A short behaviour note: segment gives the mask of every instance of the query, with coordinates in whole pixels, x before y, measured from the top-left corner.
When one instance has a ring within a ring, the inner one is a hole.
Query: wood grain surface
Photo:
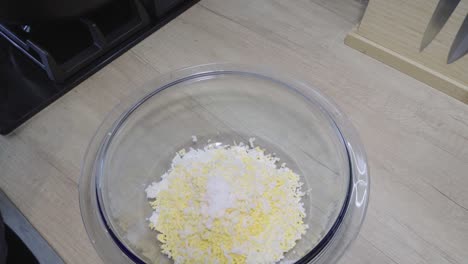
[[[355,29],[347,35],[345,39],[345,44],[373,58],[378,60],[431,86],[457,99],[466,104],[468,104],[468,86],[458,81],[440,73],[429,67],[419,62],[409,58],[390,49],[376,43],[358,34],[356,29]]]
[[[447,59],[450,48],[460,27],[468,12],[468,0],[461,0],[452,14],[439,33],[427,47],[420,53],[421,40],[439,1],[437,0],[393,0],[389,1],[381,0],[371,0],[358,30],[359,34],[404,56],[429,66],[436,71],[456,80],[468,85],[468,76],[466,72],[468,64],[468,57],[463,57],[451,64],[447,66]]]
[[[79,179],[80,167],[87,145],[105,115],[120,100],[160,74],[182,67],[211,62],[232,62],[248,64],[262,64],[288,73],[310,83],[337,103],[353,122],[361,136],[368,154],[371,172],[371,194],[368,214],[359,236],[339,263],[409,263],[462,264],[468,262],[468,106],[344,45],[344,36],[356,25],[346,7],[333,11],[334,4],[323,1],[298,0],[294,1],[272,0],[203,0],[195,6],[113,62],[41,112],[9,136],[0,137],[0,186],[10,198],[67,263],[102,263],[87,237],[79,212],[77,184]]]
[[[439,0],[370,0],[368,6],[360,24],[349,36],[347,43],[352,47],[391,66],[452,96],[468,104],[468,56],[461,57],[451,64],[447,64],[448,55],[455,37],[468,13],[468,0],[461,0],[441,30],[424,50],[420,52],[420,47],[425,31],[438,4]]]

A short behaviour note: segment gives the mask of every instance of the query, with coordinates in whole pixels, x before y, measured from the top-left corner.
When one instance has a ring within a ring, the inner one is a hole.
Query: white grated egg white
[[[308,228],[304,223],[305,212],[301,197],[305,194],[299,190],[302,185],[299,176],[284,165],[277,166],[279,159],[273,155],[266,155],[265,150],[253,146],[254,138],[250,138],[248,146],[242,143],[232,146],[216,143],[210,144],[203,149],[180,150],[172,160],[171,169],[161,177],[161,181],[150,184],[145,190],[154,210],[149,219],[150,227],[160,233],[156,236],[162,243],[162,252],[172,258],[177,263],[274,263],[283,259],[285,252],[291,250]]]

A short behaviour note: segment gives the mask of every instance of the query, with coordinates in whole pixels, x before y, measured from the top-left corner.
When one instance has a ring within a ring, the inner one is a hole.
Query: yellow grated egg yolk
[[[259,147],[253,148],[252,140],[250,147],[243,144],[234,146],[218,144],[211,144],[203,149],[182,150],[177,153],[168,172],[163,175],[161,181],[152,183],[146,190],[147,196],[154,211],[149,220],[149,227],[158,232],[157,238],[161,243],[162,252],[173,259],[175,263],[233,263],[237,264],[250,263],[274,263],[280,261],[286,252],[293,248],[308,227],[303,222],[305,214],[301,198],[304,194],[299,190],[302,184],[298,175],[284,165],[276,166],[279,159],[267,154]]]

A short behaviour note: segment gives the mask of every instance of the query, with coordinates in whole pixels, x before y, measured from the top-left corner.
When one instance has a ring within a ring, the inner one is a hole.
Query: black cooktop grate
[[[164,25],[198,1],[197,0],[114,0],[107,5],[83,17],[65,22],[34,25],[10,25],[0,24],[0,71],[0,134],[7,134],[49,104],[71,89],[140,41]]]

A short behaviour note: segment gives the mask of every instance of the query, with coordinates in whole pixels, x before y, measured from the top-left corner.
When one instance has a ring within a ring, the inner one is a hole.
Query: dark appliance
[[[8,134],[32,116],[123,53],[180,14],[199,0],[69,0],[84,2],[79,12],[64,11],[61,15],[58,7],[49,10],[50,16],[28,13],[13,13],[7,14],[0,12],[0,134]],[[55,0],[34,0],[38,2],[55,2]],[[28,0],[2,0],[7,2],[22,1]],[[65,0],[57,0],[59,2],[69,2]]]

